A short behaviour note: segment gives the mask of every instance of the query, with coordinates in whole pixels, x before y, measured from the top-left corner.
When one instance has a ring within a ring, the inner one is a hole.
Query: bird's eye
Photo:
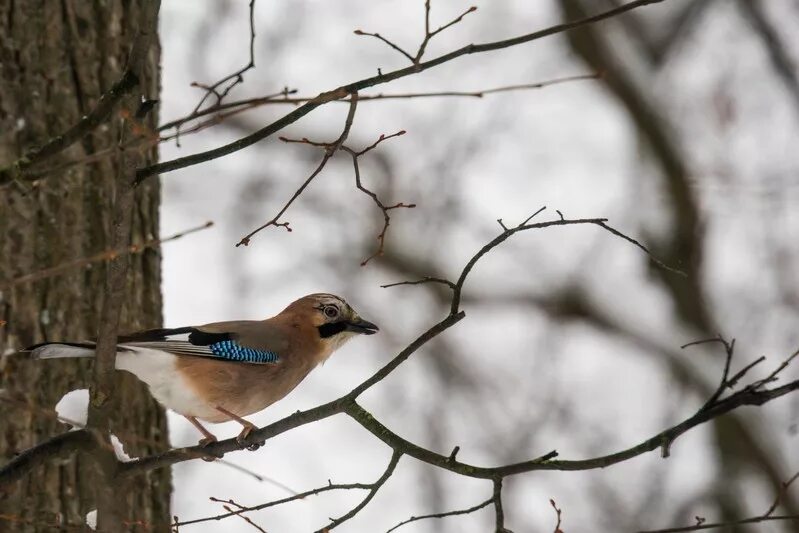
[[[324,314],[329,318],[333,318],[337,317],[339,313],[338,309],[334,306],[328,306],[324,308]]]

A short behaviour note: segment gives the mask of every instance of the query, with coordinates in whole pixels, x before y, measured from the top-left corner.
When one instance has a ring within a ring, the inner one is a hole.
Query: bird
[[[375,334],[379,329],[375,324],[361,318],[343,298],[329,293],[315,293],[297,299],[275,316],[261,321],[241,320],[167,329],[151,329],[118,337],[115,369],[130,372],[148,386],[153,398],[184,417],[204,435],[198,444],[205,446],[217,441],[217,437],[201,424],[200,420],[213,423],[236,421],[244,427],[235,439],[242,445],[256,426],[243,417],[260,411],[283,398],[299,384],[313,368],[324,362],[354,336]],[[26,349],[36,359],[94,357],[96,346],[94,342],[45,342]]]

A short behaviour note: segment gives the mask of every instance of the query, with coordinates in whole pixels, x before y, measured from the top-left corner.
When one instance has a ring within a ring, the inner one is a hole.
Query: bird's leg
[[[220,406],[215,406],[216,409],[229,417],[243,426],[242,430],[236,438],[236,439],[239,444],[243,444],[250,433],[254,430],[259,429],[255,425],[243,418],[231,412]],[[250,444],[247,448],[248,450],[253,451],[259,448],[264,443],[260,442]]]
[[[203,426],[199,422],[195,417],[191,416],[183,416],[203,434],[204,438],[200,440],[199,445],[206,446],[214,442],[217,442],[218,439]]]
[[[199,442],[199,446],[207,446],[217,441],[218,439],[204,427],[203,427],[195,417],[191,416],[183,416],[205,436]],[[209,457],[204,456],[203,459],[207,461],[212,461],[216,458]]]

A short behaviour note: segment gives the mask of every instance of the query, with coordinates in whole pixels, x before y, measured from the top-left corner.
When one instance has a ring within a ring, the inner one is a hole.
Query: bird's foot
[[[246,449],[252,451],[256,450],[266,442],[262,441],[251,443],[246,443],[247,438],[252,431],[258,429],[254,424],[230,411],[221,406],[216,406],[217,410],[228,416],[243,426],[242,430],[236,438],[237,443],[241,446],[246,446]]]
[[[201,439],[198,443],[199,446],[206,447],[213,443],[218,442],[218,439],[214,436],[212,434]]]
[[[202,447],[206,447],[218,441],[217,437],[210,435],[203,438],[199,441],[198,445]],[[203,455],[202,457],[203,461],[212,462],[222,457],[215,455],[209,454],[207,455]]]
[[[260,448],[266,441],[261,441],[250,443],[246,443],[247,438],[251,432],[258,428],[253,424],[245,421],[246,424],[242,423],[243,427],[242,431],[237,435],[236,440],[240,445],[246,445],[246,449],[250,451],[254,451]]]

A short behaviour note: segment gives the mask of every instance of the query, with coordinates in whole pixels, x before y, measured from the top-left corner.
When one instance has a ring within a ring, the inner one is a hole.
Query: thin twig
[[[764,514],[763,517],[771,516],[787,493],[787,491],[791,484],[799,478],[799,470],[793,476],[786,481],[782,483],[772,504]]]
[[[677,527],[653,530],[642,530],[637,533],[680,533],[704,530],[725,528],[726,529],[744,525],[758,523],[774,521],[799,521],[799,515],[773,515],[771,516],[765,516],[753,517],[730,522],[724,522],[712,523],[704,522],[688,526]]]
[[[359,103],[384,100],[453,97],[482,98],[486,95],[515,91],[540,89],[571,82],[601,79],[602,73],[593,73],[555,78],[539,82],[503,86],[473,91],[459,91],[455,90],[411,93],[367,94],[359,96]],[[315,96],[306,96],[288,97],[297,93],[297,89],[284,88],[282,91],[258,97],[220,103],[163,124],[158,127],[157,131],[162,132],[183,124],[194,119],[228,110],[235,110],[228,114],[221,114],[212,120],[212,124],[217,124],[226,118],[244,111],[267,105],[295,105],[304,104],[315,99]],[[335,100],[341,103],[349,103],[349,100]],[[186,135],[189,131],[183,130],[182,135]]]
[[[186,122],[228,109],[244,106],[249,106],[250,108],[268,103],[286,103],[276,99],[282,97],[283,99],[287,98],[289,94],[296,94],[299,90],[286,87],[279,92],[249,99],[230,102],[220,103],[192,112],[185,116],[165,123],[158,126],[157,131],[160,132],[173,128],[180,127]]]
[[[216,459],[213,464],[220,464],[238,471],[252,477],[258,481],[270,484],[287,492],[293,495],[297,495],[299,493],[290,487],[272,478],[260,474],[224,459]]]
[[[425,0],[424,9],[425,9],[424,24],[425,35],[419,47],[415,57],[410,58],[413,65],[418,65],[422,58],[429,42],[435,35],[458,23],[468,14],[477,10],[477,7],[472,6],[456,18],[445,24],[433,31],[430,30],[430,24],[431,0]]]
[[[383,227],[377,237],[379,244],[377,250],[360,263],[364,266],[375,257],[382,256],[384,252],[385,240],[386,234],[390,225],[390,218],[389,211],[398,208],[415,208],[417,204],[413,203],[408,204],[401,202],[393,205],[387,206],[380,200],[377,194],[363,185],[360,172],[359,157],[371,151],[384,141],[405,134],[405,130],[401,130],[393,134],[387,135],[382,135],[371,145],[359,151],[356,151],[346,146],[342,146],[342,149],[351,155],[353,165],[356,187],[365,194],[370,197],[376,205],[381,211],[384,219]]]
[[[436,518],[443,518],[451,516],[470,514],[483,508],[493,503],[494,500],[492,495],[492,497],[474,506],[469,508],[445,512],[416,516],[411,516],[410,518],[403,521],[390,528],[386,533],[390,533],[395,530],[406,524],[421,520]]]
[[[753,367],[762,362],[766,360],[765,356],[762,356],[747,365],[732,377],[728,381],[728,387],[733,388],[739,382],[742,377],[750,371]]]
[[[379,286],[382,288],[388,288],[405,285],[416,285],[430,283],[438,283],[443,284],[454,290],[456,287],[455,283],[445,279],[432,277],[426,277],[419,280],[413,281],[404,281],[387,284]]]
[[[270,226],[283,227],[290,232],[289,222],[278,222],[282,216],[302,193],[319,173],[323,170],[327,163],[339,149],[347,138],[351,129],[357,106],[358,96],[355,92],[350,99],[350,105],[343,130],[337,140],[327,146],[323,157],[318,166],[296,191],[272,219],[257,228],[242,238],[236,245],[236,247],[249,245],[251,238],[261,231]]]
[[[384,255],[385,237],[390,224],[390,217],[388,211],[400,208],[415,208],[416,204],[408,204],[401,202],[387,207],[373,191],[363,185],[361,178],[359,158],[374,149],[386,140],[406,134],[405,129],[389,135],[381,134],[375,142],[359,151],[353,149],[345,145],[340,145],[340,150],[350,154],[353,164],[356,188],[370,197],[383,214],[384,222],[382,229],[377,238],[380,244],[374,253],[360,263],[363,267],[373,258]],[[286,143],[304,144],[325,149],[327,154],[331,149],[334,143],[312,141],[305,137],[298,139],[294,139],[281,136],[280,140]]]
[[[334,484],[330,483],[324,486],[296,494],[292,496],[249,507],[243,506],[240,509],[218,515],[205,517],[191,520],[177,521],[172,526],[182,526],[189,525],[211,521],[217,521],[246,512],[264,509],[303,499],[307,497],[330,491],[341,490],[371,490],[372,484],[355,483],[349,484]],[[210,498],[214,501],[221,501],[214,498]]]
[[[108,119],[119,102],[139,84],[139,78],[129,66],[122,76],[108,91],[101,95],[94,108],[64,133],[51,138],[41,146],[29,150],[20,158],[4,168],[0,168],[0,187],[6,186],[23,175],[25,170],[61,152],[90,133]],[[141,34],[134,43],[129,58],[129,64],[138,64],[142,55],[146,53]]]
[[[316,533],[326,533],[344,523],[353,517],[363,508],[368,504],[393,473],[399,461],[403,454],[401,451],[394,450],[390,460],[384,472],[375,482],[371,484],[369,491],[362,501],[358,503],[355,507],[345,514],[338,518],[332,519],[330,523],[316,531]]]
[[[264,139],[292,124],[318,107],[333,101],[345,98],[355,92],[415,74],[435,67],[462,56],[493,51],[526,43],[614,17],[641,7],[662,2],[666,0],[636,0],[621,6],[578,20],[552,26],[545,29],[508,39],[479,44],[471,44],[431,60],[387,73],[383,73],[323,92],[313,99],[279,119],[249,135],[220,147],[148,166],[137,171],[136,183],[140,183],[148,177],[169,172],[208,161],[239,151]]]
[[[295,94],[298,90],[286,88],[281,92],[259,97],[230,102],[226,102],[203,109],[159,126],[156,131],[161,132],[180,126],[189,121],[209,115],[216,114],[212,118],[170,135],[164,135],[154,140],[150,138],[141,138],[128,142],[125,146],[125,150],[142,149],[177,138],[200,132],[206,129],[220,124],[228,118],[258,107],[269,104],[297,105],[309,102],[316,97],[304,97],[288,98],[288,94]],[[476,91],[452,91],[363,95],[359,96],[359,102],[398,99],[411,99],[437,97],[472,97],[481,98],[485,95],[528,89],[539,89],[562,83],[584,80],[598,79],[602,76],[598,73],[557,78],[542,82],[506,86]],[[100,150],[78,159],[71,160],[49,167],[23,172],[27,180],[37,180],[49,174],[60,172],[76,166],[94,163],[120,155],[114,147]],[[349,104],[349,99],[334,101]],[[233,110],[224,114],[220,112],[231,108]]]
[[[556,524],[553,533],[564,533],[561,529],[562,517],[562,511],[559,507],[558,508],[554,499],[550,499],[549,501],[556,514]]]
[[[793,360],[799,356],[799,349],[794,352],[787,358],[770,374],[765,378],[758,381],[748,386],[748,388],[756,389],[761,387],[766,384],[770,383],[777,380],[779,375]]]
[[[502,480],[508,476],[539,470],[571,471],[604,468],[657,449],[667,442],[671,442],[692,428],[746,405],[759,406],[799,389],[799,379],[772,389],[746,387],[725,398],[718,397],[707,409],[701,409],[681,422],[630,448],[607,455],[581,460],[558,460],[556,451],[523,462],[487,467],[474,465],[458,461],[454,452],[448,456],[417,445],[397,435],[357,403],[357,398],[389,375],[401,364],[428,342],[460,321],[464,316],[458,305],[452,305],[448,315],[421,335],[379,370],[348,393],[338,399],[305,411],[299,411],[263,428],[255,430],[242,442],[232,439],[220,441],[203,448],[197,446],[167,452],[118,465],[118,475],[125,477],[210,454],[221,456],[227,452],[244,448],[253,442],[260,442],[295,428],[342,413],[346,414],[393,450],[392,460],[383,474],[375,483],[325,487],[246,509],[253,510],[281,504],[312,494],[340,488],[356,488],[370,490],[370,494],[351,511],[332,523],[337,525],[357,514],[390,476],[401,456],[406,455],[436,467],[468,477],[491,480],[494,484],[493,502],[497,512],[497,524],[504,532],[504,513],[500,496]],[[606,219],[592,219],[562,220],[523,224],[509,228],[476,252],[466,264],[453,288],[453,302],[457,302],[469,274],[481,257],[518,232],[561,225],[592,224],[607,229]],[[41,456],[41,450],[50,446],[61,447],[51,440],[26,452],[28,456],[20,462],[15,459],[0,469],[0,485],[17,479],[48,459]],[[188,521],[182,524],[221,519],[231,514]],[[775,376],[792,358],[788,358],[771,376]],[[66,455],[75,450],[66,449],[62,451]],[[245,512],[241,508],[233,513]],[[769,517],[775,520],[782,517]]]
[[[647,254],[653,263],[662,269],[687,278],[687,273],[679,269],[667,265],[655,257],[649,249],[640,242],[621,233],[607,225],[599,224],[603,227],[615,235],[631,243],[636,246]]]
[[[236,85],[243,83],[243,75],[249,70],[255,68],[255,55],[254,48],[256,35],[255,30],[254,12],[255,10],[255,0],[250,0],[249,7],[249,27],[250,31],[249,52],[249,59],[248,63],[239,69],[215,82],[211,85],[206,85],[193,81],[192,86],[204,89],[205,93],[188,116],[193,117],[197,116],[203,105],[212,94],[216,97],[216,107],[220,106],[223,100]],[[174,124],[176,131],[175,141],[177,145],[180,146],[179,139],[181,133],[180,128],[185,121]],[[219,92],[219,87],[228,82],[231,82]]]
[[[268,533],[263,528],[258,525],[251,519],[247,516],[242,513],[235,514],[254,528],[263,533]],[[236,507],[241,510],[245,508],[231,499],[227,502],[232,505],[223,504],[223,508],[227,511],[233,513],[235,512],[231,505]]]
[[[505,527],[504,524],[505,517],[502,502],[502,494],[503,478],[499,476],[493,479],[493,491],[492,500],[495,510],[495,533],[510,533]]]
[[[725,362],[721,378],[720,383],[711,396],[700,409],[700,412],[710,408],[717,403],[718,400],[729,385],[729,374],[731,363],[734,354],[735,338],[729,342],[720,336],[713,338],[694,341],[681,346],[682,349],[689,347],[711,343],[718,343],[722,345],[725,351]]]
[[[403,49],[391,41],[384,37],[378,33],[374,33],[362,31],[362,30],[357,29],[352,32],[356,35],[361,36],[370,36],[375,38],[381,41],[393,49],[400,53],[413,63],[415,58]]]
[[[4,283],[0,283],[0,291],[16,285],[37,281],[58,275],[70,270],[82,267],[86,267],[98,262],[108,261],[123,255],[141,253],[148,249],[156,248],[165,243],[179,239],[190,234],[212,227],[214,222],[208,220],[205,224],[182,231],[164,238],[148,240],[141,244],[133,244],[121,249],[103,251],[88,257],[74,260],[18,277]]]

